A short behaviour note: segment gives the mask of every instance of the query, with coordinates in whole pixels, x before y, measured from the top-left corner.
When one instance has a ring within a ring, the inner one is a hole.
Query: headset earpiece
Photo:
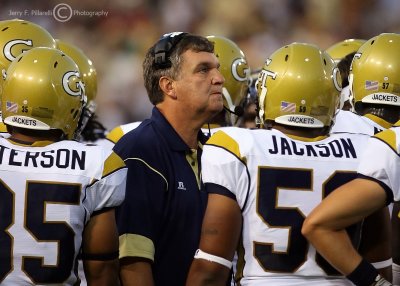
[[[164,69],[169,68],[173,65],[172,64],[169,57],[174,48],[177,44],[184,36],[188,34],[189,33],[179,32],[172,32],[174,33],[170,33],[163,35],[163,36],[157,43],[154,48],[154,66],[158,68],[159,69]]]

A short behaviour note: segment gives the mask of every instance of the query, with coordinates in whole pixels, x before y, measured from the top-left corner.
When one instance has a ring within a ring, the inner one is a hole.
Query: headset
[[[235,106],[233,111],[226,107],[225,106],[223,107],[226,111],[239,117],[243,115],[244,114],[244,110],[243,106],[239,105],[237,106]]]
[[[188,33],[184,32],[174,32],[168,33],[163,35],[155,45],[154,50],[154,66],[159,69],[163,69],[170,68],[172,64],[169,57],[175,47]],[[229,109],[224,106],[225,110],[230,113],[238,116],[242,116],[244,112],[244,108],[241,106],[235,106],[233,111]]]
[[[155,45],[154,50],[154,66],[159,69],[163,69],[170,68],[172,64],[169,57],[172,52],[174,48],[188,33],[184,32],[174,32],[168,33],[163,35]]]

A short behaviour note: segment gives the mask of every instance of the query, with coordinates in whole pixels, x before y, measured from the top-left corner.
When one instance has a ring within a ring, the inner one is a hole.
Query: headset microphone
[[[224,106],[224,109],[230,113],[235,115],[239,117],[243,115],[244,114],[244,110],[242,106],[235,106],[234,111],[233,111],[228,108]]]

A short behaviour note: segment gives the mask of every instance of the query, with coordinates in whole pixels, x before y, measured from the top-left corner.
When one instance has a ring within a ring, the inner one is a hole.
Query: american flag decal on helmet
[[[365,80],[365,89],[368,90],[376,90],[374,91],[378,90],[379,85],[378,81],[371,81],[367,80],[366,82]]]
[[[6,101],[6,109],[8,112],[17,113],[18,109],[18,104],[13,102]]]
[[[283,112],[289,112],[294,113],[296,110],[296,105],[297,104],[293,103],[282,101],[281,103],[280,110]]]

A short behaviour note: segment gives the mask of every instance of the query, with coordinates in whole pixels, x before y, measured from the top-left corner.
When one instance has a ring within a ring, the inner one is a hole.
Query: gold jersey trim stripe
[[[392,130],[388,129],[376,134],[375,137],[380,139],[390,146],[397,154],[398,152],[398,151],[396,147],[396,133]]]
[[[392,127],[392,124],[377,116],[370,114],[365,114],[364,116],[368,118],[378,124],[386,129],[390,129],[388,128]]]
[[[6,125],[2,122],[0,122],[0,133],[8,133],[8,131]]]
[[[116,153],[112,152],[105,161],[104,166],[102,177],[104,177],[108,175],[117,170],[125,167],[125,163],[124,162]]]
[[[213,134],[207,142],[206,144],[208,145],[212,145],[219,146],[225,149],[226,149],[235,155],[239,158],[241,158],[241,156],[239,146],[237,142],[231,137],[224,132],[220,130]]]
[[[109,132],[106,137],[109,140],[115,143],[117,143],[119,140],[124,134],[123,130],[122,129],[120,125]]]
[[[119,236],[119,258],[130,257],[141,257],[149,259],[154,261],[155,248],[153,242],[147,237],[135,234],[131,234],[127,233]]]

